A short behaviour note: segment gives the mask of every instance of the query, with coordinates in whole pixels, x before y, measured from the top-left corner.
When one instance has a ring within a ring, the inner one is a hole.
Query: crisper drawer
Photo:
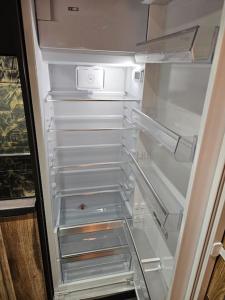
[[[99,257],[94,253],[92,253],[87,256],[80,257],[76,260],[72,262],[68,259],[62,259],[62,272],[63,282],[66,283],[72,282],[76,280],[86,279],[90,278],[94,278],[98,276],[102,276],[116,274],[130,271],[130,261],[131,257],[129,253],[123,253],[118,250],[116,254],[114,250],[113,252],[107,254],[106,252],[98,253]],[[103,257],[100,256],[103,255]]]
[[[79,299],[81,293],[89,294],[91,288],[92,293],[96,293],[94,287],[102,290],[102,297],[109,289],[112,293],[135,289],[139,300],[149,300],[150,298],[146,283],[146,271],[142,263],[136,250],[137,249],[132,236],[132,231],[128,229],[129,223],[124,219],[120,220],[103,222],[67,227],[59,227],[58,234],[60,249],[62,278],[64,284],[69,283],[73,284],[74,290],[74,294]],[[148,247],[146,250],[147,259],[153,253],[148,254]],[[82,293],[82,286],[85,287]],[[144,246],[148,245],[145,242]]]
[[[62,256],[64,257],[72,255],[75,253],[79,253],[83,252],[96,251],[96,253],[103,248],[108,249],[119,246],[123,246],[127,245],[126,239],[124,235],[124,231],[122,227],[122,221],[115,221],[108,223],[94,223],[87,225],[81,226],[77,226],[70,228],[61,228],[59,231],[59,235],[60,251]]]
[[[70,282],[76,280],[84,279],[92,277],[107,275],[116,273],[127,272],[131,270],[131,257],[123,228],[123,221],[115,221],[113,222],[93,223],[88,225],[69,227],[71,228],[60,228],[58,233],[59,239],[61,257],[62,267],[62,276],[64,282]]]

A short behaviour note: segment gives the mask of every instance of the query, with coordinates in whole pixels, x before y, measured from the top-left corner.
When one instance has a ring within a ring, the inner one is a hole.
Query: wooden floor
[[[12,300],[16,299],[21,300],[43,300],[47,299],[46,295],[42,264],[38,233],[37,220],[35,213],[31,213],[21,216],[5,218],[0,218],[0,261],[2,273],[0,271],[0,300]]]

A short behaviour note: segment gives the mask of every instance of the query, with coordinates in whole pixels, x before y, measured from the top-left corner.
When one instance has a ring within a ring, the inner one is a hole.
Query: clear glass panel
[[[0,112],[1,116],[0,129],[0,163],[1,167],[0,174],[0,199],[30,197],[34,196],[34,188],[32,167],[29,152],[29,148],[26,124],[24,110],[24,105],[22,95],[21,85],[19,72],[17,58],[12,56],[0,56]]]

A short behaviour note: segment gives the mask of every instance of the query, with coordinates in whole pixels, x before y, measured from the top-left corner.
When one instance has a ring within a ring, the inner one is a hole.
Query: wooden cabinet
[[[2,234],[1,227],[0,228],[0,299],[11,300],[12,300],[16,299],[15,292],[13,284],[10,270],[5,247]]]
[[[36,214],[34,213],[29,213],[25,215],[12,217],[1,217],[0,220],[0,300],[11,300],[15,299],[22,300],[42,300],[47,299],[44,279],[40,248]]]

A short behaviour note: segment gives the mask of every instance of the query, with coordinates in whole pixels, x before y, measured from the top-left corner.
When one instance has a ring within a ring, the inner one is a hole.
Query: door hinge
[[[222,243],[221,242],[217,242],[213,244],[211,252],[211,256],[216,257],[220,255],[223,259],[224,261],[225,259],[225,250]]]

